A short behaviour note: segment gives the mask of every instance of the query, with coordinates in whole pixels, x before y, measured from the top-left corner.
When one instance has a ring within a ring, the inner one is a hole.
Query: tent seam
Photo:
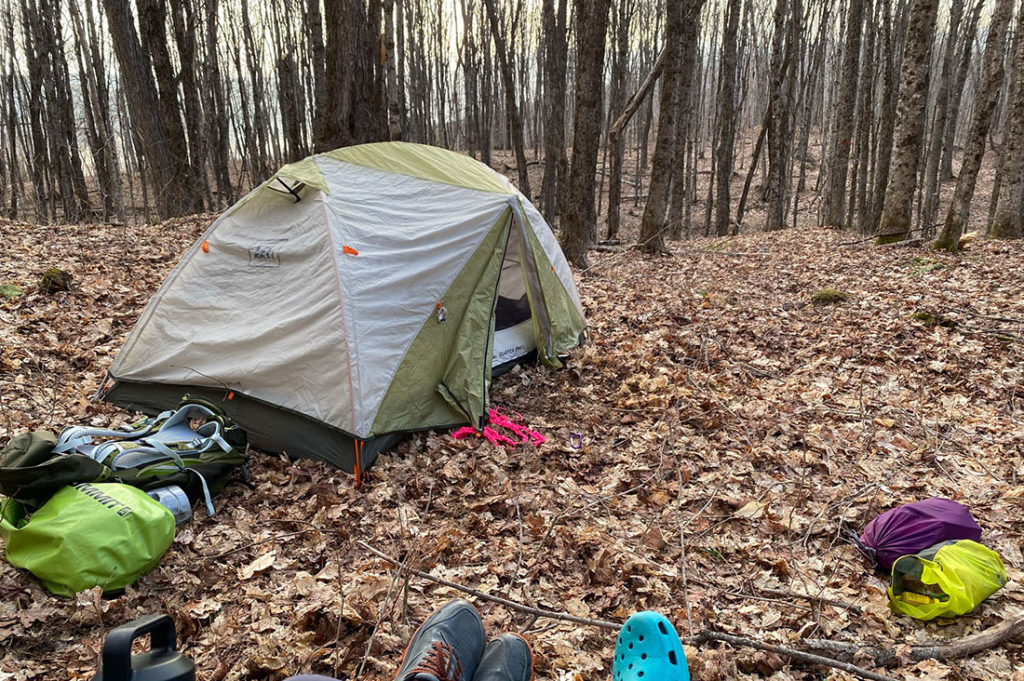
[[[331,245],[331,254],[334,264],[334,269],[342,327],[345,343],[345,357],[348,368],[347,374],[349,391],[349,399],[351,407],[352,427],[353,433],[358,432],[358,423],[356,417],[356,396],[353,385],[352,360],[352,345],[346,320],[345,299],[341,279],[341,270],[330,211],[325,198],[321,198],[321,203],[324,213],[328,239]]]

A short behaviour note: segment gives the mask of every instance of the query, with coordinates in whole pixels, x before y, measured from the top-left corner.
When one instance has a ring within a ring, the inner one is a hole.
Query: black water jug
[[[174,622],[170,616],[163,614],[154,614],[136,620],[115,629],[108,634],[102,649],[102,667],[92,681],[195,681],[195,666],[189,659],[176,650],[177,644]],[[150,652],[132,656],[131,652],[133,640],[150,633]]]

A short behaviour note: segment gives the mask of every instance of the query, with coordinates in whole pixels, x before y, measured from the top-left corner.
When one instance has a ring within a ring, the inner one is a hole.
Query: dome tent
[[[392,142],[346,147],[287,165],[225,212],[187,252],[150,301],[111,367],[100,398],[127,408],[151,412],[174,406],[185,392],[220,402],[258,448],[324,460],[357,475],[406,432],[470,424],[481,429],[487,418],[491,375],[534,351],[543,363],[559,367],[558,356],[577,346],[586,324],[570,269],[542,215],[504,177],[466,155],[423,145]]]

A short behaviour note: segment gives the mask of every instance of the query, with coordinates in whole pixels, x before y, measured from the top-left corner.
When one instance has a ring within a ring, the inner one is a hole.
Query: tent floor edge
[[[266,452],[285,453],[291,457],[308,458],[322,461],[356,476],[358,485],[380,454],[389,449],[405,437],[407,433],[388,433],[368,438],[358,438],[314,419],[246,396],[237,391],[189,385],[145,383],[115,378],[112,386],[100,396],[102,400],[126,409],[152,414],[174,407],[185,393],[206,399],[221,407],[229,417],[247,431],[252,446]],[[232,399],[226,399],[230,391],[234,393]]]

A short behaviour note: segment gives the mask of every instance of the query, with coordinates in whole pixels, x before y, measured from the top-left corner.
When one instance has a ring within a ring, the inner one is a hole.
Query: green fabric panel
[[[536,264],[537,274],[541,284],[543,303],[548,313],[551,329],[552,345],[555,355],[567,352],[578,345],[580,334],[586,329],[586,322],[579,313],[569,294],[555,272],[543,248],[536,237],[530,224],[524,213],[520,212],[526,225],[527,240]],[[534,315],[534,326],[539,355],[546,364],[550,361],[558,365],[557,357],[545,358],[543,336],[536,322],[538,316]],[[531,306],[536,303],[531,298]]]
[[[381,142],[340,148],[323,154],[329,157],[344,162],[471,189],[508,194],[513,192],[487,166],[466,155],[440,148],[419,144],[400,142]]]
[[[491,358],[491,320],[496,299],[496,287],[512,214],[509,208],[501,216],[444,294],[441,303],[447,311],[445,323],[439,323],[436,309],[429,315],[399,366],[381,403],[371,431],[373,435],[396,431],[421,429],[426,426],[469,422],[478,425],[487,408]]]
[[[266,184],[274,182],[280,177],[297,181],[326,193],[331,193],[313,155],[299,161],[283,166]],[[278,186],[281,191],[285,188]]]
[[[83,484],[63,488],[26,520],[24,510],[15,500],[3,499],[0,520],[0,535],[5,540],[6,557],[12,565],[31,571],[52,594],[67,596],[100,585],[105,593],[118,592],[156,565],[174,538],[175,526],[172,513],[142,491],[127,485],[115,483]]]
[[[241,207],[255,201],[262,201],[277,195],[291,196],[277,179],[282,177],[282,181],[291,181],[287,186],[293,186],[295,182],[300,182],[307,186],[327,194],[331,193],[313,155],[299,161],[285,165],[266,181],[251,191],[226,211],[224,215],[238,211]]]

